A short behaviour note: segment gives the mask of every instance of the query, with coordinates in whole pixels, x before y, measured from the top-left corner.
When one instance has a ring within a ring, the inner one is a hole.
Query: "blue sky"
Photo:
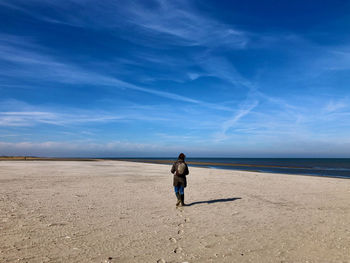
[[[142,156],[146,157],[175,156],[181,151],[191,157],[350,157],[350,1],[158,1],[26,0],[0,0],[0,151],[0,155],[81,156]]]

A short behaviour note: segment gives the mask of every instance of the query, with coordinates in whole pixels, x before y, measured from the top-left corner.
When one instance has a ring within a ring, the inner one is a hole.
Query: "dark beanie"
[[[184,153],[180,153],[178,157],[178,159],[183,160],[185,159],[185,154]]]

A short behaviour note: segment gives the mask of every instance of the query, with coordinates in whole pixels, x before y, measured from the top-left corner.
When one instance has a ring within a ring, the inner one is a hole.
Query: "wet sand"
[[[185,196],[187,207],[175,209],[175,196],[172,189],[172,176],[169,171],[171,166],[167,165],[104,160],[100,161],[0,161],[0,262],[350,262],[350,180],[342,179],[275,174],[191,167]]]

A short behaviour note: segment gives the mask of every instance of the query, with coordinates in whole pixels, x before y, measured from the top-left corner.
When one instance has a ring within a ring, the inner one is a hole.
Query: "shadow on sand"
[[[207,203],[208,204],[218,203],[225,202],[229,202],[241,199],[243,198],[237,197],[233,198],[217,199],[205,201],[202,201],[194,202],[186,204],[186,206],[190,206],[194,205]]]

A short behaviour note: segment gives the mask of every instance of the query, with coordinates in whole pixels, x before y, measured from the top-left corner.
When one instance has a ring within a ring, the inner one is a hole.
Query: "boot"
[[[185,206],[184,199],[184,194],[181,194],[180,197],[181,199],[180,206]]]
[[[176,206],[179,206],[181,203],[181,198],[180,193],[177,192],[176,194],[177,200]]]

